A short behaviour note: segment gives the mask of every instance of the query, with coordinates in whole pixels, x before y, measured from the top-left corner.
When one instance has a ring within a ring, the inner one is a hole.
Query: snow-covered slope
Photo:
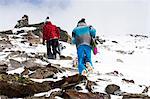
[[[149,60],[150,54],[150,39],[148,36],[144,37],[141,35],[135,36],[137,35],[131,35],[127,34],[129,35],[121,35],[101,36],[99,37],[106,41],[102,44],[98,44],[98,48],[99,54],[95,55],[92,54],[92,59],[94,67],[94,73],[90,74],[87,78],[92,81],[97,81],[98,86],[93,86],[93,91],[96,92],[105,92],[105,89],[108,84],[115,84],[120,86],[121,92],[136,93],[140,93],[144,90],[145,86],[150,86],[150,78],[148,77],[150,74],[149,69],[150,64]],[[15,32],[13,35],[9,35],[10,41],[13,46],[13,47],[8,49],[8,48],[4,49],[3,52],[0,52],[0,60],[3,61],[10,60],[8,59],[12,57],[7,57],[11,51],[19,51],[27,53],[29,55],[31,55],[31,53],[35,53],[42,54],[46,53],[46,46],[41,44],[36,44],[33,46],[29,46],[29,42],[23,43],[19,42],[22,41],[21,34],[19,35],[15,35]],[[73,69],[76,71],[66,71],[66,72],[62,74],[57,74],[61,76],[68,76],[73,75],[77,73],[77,68],[73,67],[73,61],[77,56],[76,53],[76,49],[75,45],[71,45],[67,43],[63,42],[61,42],[63,46],[67,47],[61,51],[61,54],[65,56],[69,56],[73,58],[73,60],[48,60],[51,63],[58,64],[62,67],[68,67]],[[23,71],[23,67],[21,67],[15,70],[9,71],[7,72],[9,73],[13,73],[17,72],[19,73]],[[26,60],[27,59],[13,57],[13,60],[14,59],[21,62],[22,61]],[[119,96],[115,96],[111,95],[112,99],[120,99],[123,97]],[[44,62],[40,60],[36,60],[38,61],[36,62],[45,65],[49,63],[45,62]],[[16,36],[20,38],[17,39],[13,39],[12,36]],[[149,90],[146,94],[150,95],[150,91]],[[83,90],[84,93],[87,90]],[[37,80],[33,79],[35,80],[33,81],[39,81]],[[16,31],[15,29],[14,32]],[[45,80],[40,80],[43,81]]]

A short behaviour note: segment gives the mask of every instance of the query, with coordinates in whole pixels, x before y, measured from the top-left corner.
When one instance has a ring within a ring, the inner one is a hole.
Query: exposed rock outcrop
[[[121,99],[150,99],[150,97],[146,95],[142,94],[132,94],[128,93],[122,96],[124,97]]]
[[[15,27],[15,28],[19,28],[28,26],[29,24],[28,20],[29,20],[27,15],[25,15],[19,20],[18,21],[18,22]]]
[[[109,95],[101,93],[85,93],[73,91],[68,91],[64,92],[64,99],[111,99]]]
[[[6,73],[7,69],[8,69],[8,65],[0,63],[0,74]]]

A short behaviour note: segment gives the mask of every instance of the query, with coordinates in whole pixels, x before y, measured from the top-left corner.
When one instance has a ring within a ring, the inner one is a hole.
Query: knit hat
[[[77,23],[82,23],[80,22],[86,23],[85,20],[85,18],[83,18]]]
[[[48,18],[50,17],[46,17],[45,23],[46,22],[50,22],[52,21]]]
[[[78,22],[77,26],[81,26],[86,25],[85,18],[83,18],[79,21]]]

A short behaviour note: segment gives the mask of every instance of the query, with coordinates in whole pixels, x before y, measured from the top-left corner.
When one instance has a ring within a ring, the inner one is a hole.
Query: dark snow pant
[[[53,59],[53,56],[51,48],[52,46],[52,42],[53,41],[49,40],[46,42],[47,46],[47,55],[48,59]]]
[[[56,59],[56,54],[59,54],[60,56],[59,44],[58,39],[53,39],[48,41],[47,42],[47,52],[48,58],[49,58],[52,59],[50,58]],[[52,50],[51,52],[51,48],[52,46]]]

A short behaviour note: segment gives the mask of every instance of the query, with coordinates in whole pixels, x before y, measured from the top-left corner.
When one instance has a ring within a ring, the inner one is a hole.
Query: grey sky
[[[148,0],[1,0],[0,3],[0,29],[6,29],[11,28],[15,25],[17,20],[19,19],[25,14],[29,15],[30,20],[29,18],[30,23],[36,23],[44,20],[46,16],[50,16],[52,21],[52,22],[66,30],[70,33],[77,23],[80,18],[85,17],[86,19],[87,24],[91,24],[96,28],[99,35],[104,34],[123,33],[121,34],[128,33],[149,33],[150,31],[150,18],[149,20],[150,14],[150,1]]]

